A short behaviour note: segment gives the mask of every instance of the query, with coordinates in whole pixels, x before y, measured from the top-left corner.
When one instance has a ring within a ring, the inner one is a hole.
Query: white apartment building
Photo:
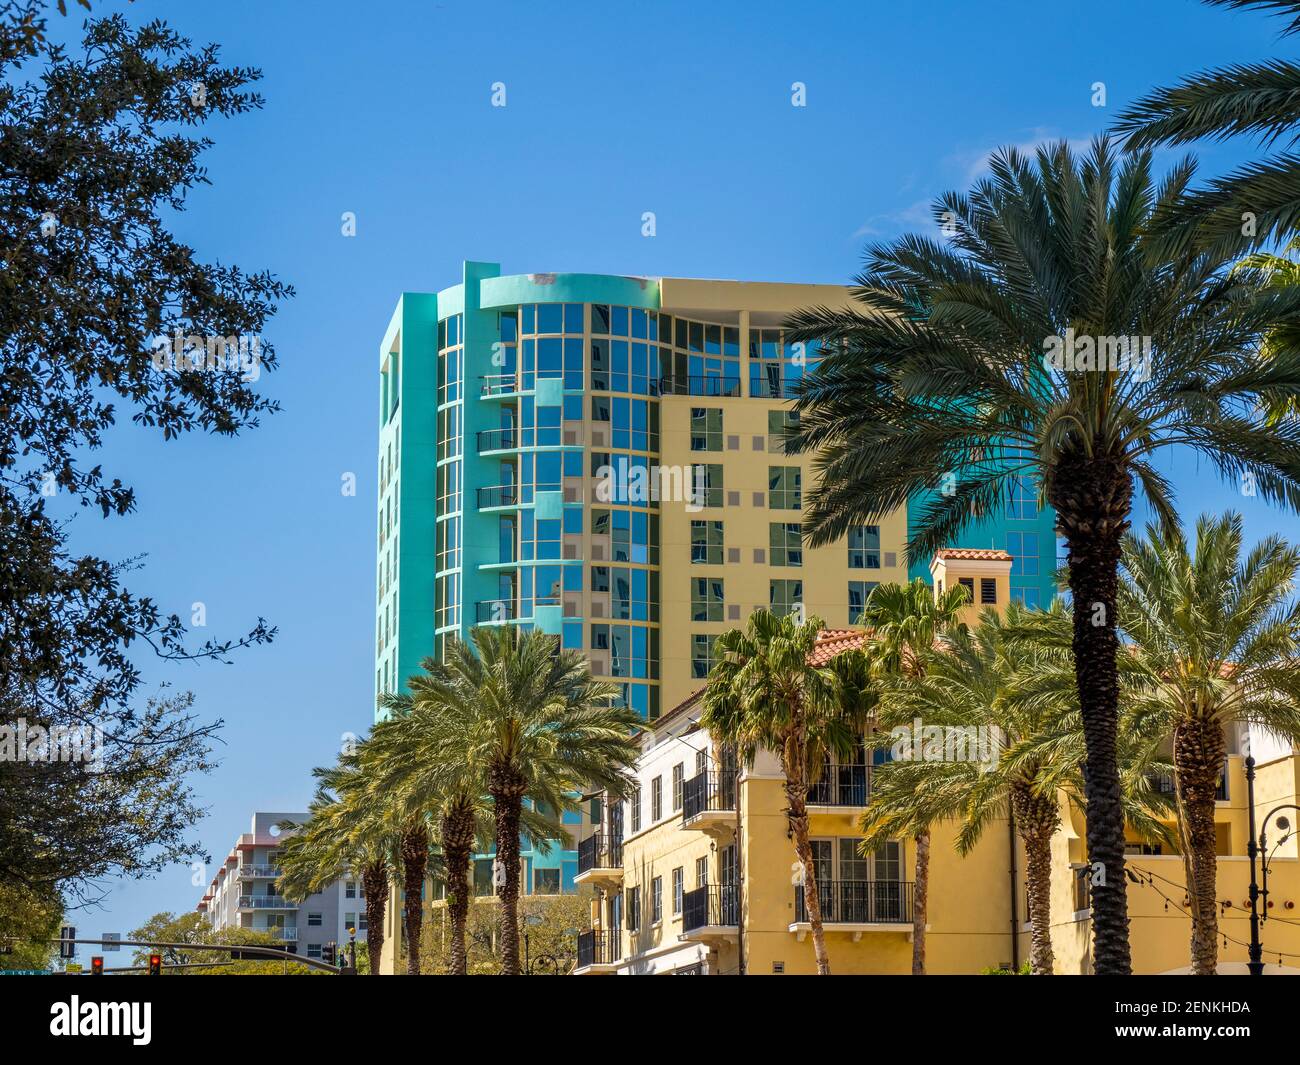
[[[216,930],[237,927],[269,932],[284,942],[286,948],[310,958],[321,958],[324,945],[332,941],[342,947],[349,941],[347,929],[355,926],[358,944],[365,941],[366,919],[364,893],[359,877],[345,877],[297,905],[280,894],[277,887],[279,847],[287,836],[279,827],[283,822],[304,823],[308,818],[307,813],[255,812],[250,832],[239,836],[196,907]]]

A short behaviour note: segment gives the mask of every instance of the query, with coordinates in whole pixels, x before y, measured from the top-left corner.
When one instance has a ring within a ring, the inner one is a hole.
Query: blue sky
[[[151,691],[162,682],[195,692],[200,716],[225,719],[219,769],[196,783],[209,815],[197,831],[217,861],[257,809],[302,809],[310,798],[310,767],[333,761],[343,732],[365,730],[372,716],[377,346],[399,293],[456,283],[462,258],[501,261],[505,272],[574,271],[843,283],[858,269],[864,242],[931,225],[924,204],[937,193],[967,186],[992,148],[1058,138],[1086,141],[1139,93],[1208,65],[1295,52],[1294,43],[1275,41],[1276,20],[1206,8],[1190,0],[1133,0],[843,3],[443,3],[243,2],[188,4],[94,0],[97,11],[124,10],[134,22],[161,16],[199,43],[219,42],[226,64],[261,67],[266,110],[208,127],[216,143],[205,159],[213,185],[196,192],[176,231],[207,257],[275,271],[299,291],[269,326],[283,367],[259,383],[285,410],[236,441],[197,437],[170,443],[130,426],[117,434],[105,466],[137,487],[139,511],[126,519],[77,518],[73,542],[116,558],[148,552],[130,586],[187,617],[193,602],[205,603],[209,635],[237,635],[262,615],[281,630],[275,645],[239,653],[234,666],[143,663]],[[158,910],[188,911],[202,892],[183,867],[142,882],[114,884],[103,908],[73,915],[81,932],[127,931]],[[1191,459],[1168,459],[1184,516],[1238,506],[1253,538],[1275,531],[1300,539],[1300,520],[1242,498]],[[1246,145],[1198,147],[1206,171],[1221,171],[1252,154]],[[490,86],[505,82],[507,107],[490,107]],[[807,107],[791,107],[793,82],[807,84]],[[657,236],[640,236],[644,211],[656,212]],[[339,232],[344,211],[357,214],[356,237]],[[357,496],[340,494],[344,473],[357,474]],[[1091,105],[1096,81],[1106,83],[1107,107]]]

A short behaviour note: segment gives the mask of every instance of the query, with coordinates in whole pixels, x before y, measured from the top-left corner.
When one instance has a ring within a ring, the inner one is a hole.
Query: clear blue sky
[[[462,258],[501,261],[505,272],[576,271],[842,283],[857,270],[864,241],[930,225],[924,204],[943,190],[967,186],[993,147],[1095,135],[1137,94],[1209,64],[1296,53],[1295,43],[1275,41],[1276,20],[1206,8],[1191,0],[1093,0],[1088,4],[1018,0],[857,3],[468,3],[225,0],[220,5],[94,0],[96,10],[125,10],[133,21],[163,16],[198,43],[219,42],[225,63],[262,68],[265,111],[209,126],[211,187],[198,190],[177,230],[207,257],[275,271],[299,290],[270,326],[283,368],[260,383],[285,409],[237,441],[197,438],[170,443],[132,427],[118,434],[104,462],[138,489],[139,512],[126,519],[77,518],[74,542],[114,557],[149,554],[130,586],[187,617],[194,601],[206,603],[209,635],[237,635],[262,614],[281,629],[275,645],[240,653],[234,666],[144,664],[149,681],[194,690],[200,715],[226,719],[220,769],[197,782],[210,813],[198,832],[218,862],[256,809],[302,809],[310,798],[310,767],[332,761],[344,731],[363,732],[372,718],[377,346],[399,293],[455,284]],[[128,931],[157,910],[188,911],[200,895],[187,867],[114,887],[104,909],[74,915],[82,932]],[[1275,530],[1300,538],[1300,521],[1240,496],[1189,461],[1170,462],[1183,514],[1239,506],[1253,537]],[[1206,170],[1225,170],[1250,149],[1200,148]],[[506,82],[508,107],[490,107],[492,82]],[[658,236],[640,236],[642,212],[657,213]],[[790,106],[792,82],[807,83],[807,107]],[[340,236],[343,211],[357,213],[357,237]],[[341,496],[340,477],[357,474],[357,497]],[[1106,83],[1108,107],[1091,106],[1095,81]]]

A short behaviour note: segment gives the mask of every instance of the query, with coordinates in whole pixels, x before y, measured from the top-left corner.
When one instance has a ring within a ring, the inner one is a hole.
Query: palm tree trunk
[[[474,840],[474,813],[472,803],[467,800],[451,804],[442,818],[441,828],[442,846],[446,863],[447,909],[451,925],[451,937],[449,967],[451,975],[467,975],[466,929],[470,889],[469,868]]]
[[[1193,718],[1181,721],[1174,730],[1174,760],[1179,800],[1187,822],[1189,880],[1187,885],[1192,914],[1191,967],[1194,975],[1214,975],[1217,971],[1218,930],[1217,917],[1215,799],[1219,774],[1223,765],[1225,746],[1222,730],[1217,721]]]
[[[809,833],[809,821],[807,811],[807,786],[798,773],[793,781],[787,771],[786,791],[788,811],[788,820],[798,859],[803,869],[804,901],[811,930],[814,952],[818,975],[830,975],[829,957],[826,947],[820,899]]]
[[[1029,919],[1031,926],[1031,970],[1034,975],[1052,975],[1055,966],[1050,931],[1051,864],[1051,839],[1060,824],[1059,806],[1055,795],[1035,794],[1029,781],[1025,780],[1012,786],[1012,804],[1019,837],[1026,850],[1026,877],[1028,893]]]
[[[1058,477],[1050,494],[1069,545],[1069,585],[1073,600],[1073,653],[1086,748],[1085,777],[1087,859],[1094,871],[1091,900],[1095,973],[1103,975],[1131,974],[1124,850],[1124,817],[1117,763],[1118,695],[1116,604],[1121,538],[1127,529],[1132,489],[1127,470],[1106,456],[1080,454],[1063,468],[1079,470],[1079,475]]]
[[[499,902],[498,929],[502,975],[520,975],[518,904],[520,885],[520,864],[519,841],[521,810],[525,787],[514,773],[493,768],[489,781],[489,793],[493,799],[495,810],[496,858],[504,870],[503,883],[498,891]]]
[[[401,850],[403,869],[404,911],[407,945],[407,975],[420,975],[420,939],[422,919],[422,892],[428,860],[428,832],[421,824],[404,832],[402,837]]]
[[[912,976],[926,975],[926,928],[928,912],[928,875],[931,835],[927,830],[917,834],[914,838],[916,850],[915,871],[914,875]]]
[[[379,975],[381,954],[384,940],[384,920],[389,891],[387,862],[377,861],[367,864],[362,871],[362,883],[365,896],[367,924],[366,935],[366,947],[371,975]]]

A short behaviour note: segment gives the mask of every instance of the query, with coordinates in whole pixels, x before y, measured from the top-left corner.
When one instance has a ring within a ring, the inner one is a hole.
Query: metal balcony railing
[[[478,505],[481,510],[493,507],[514,506],[519,505],[520,493],[519,486],[510,484],[481,487],[477,490]]]
[[[683,822],[688,823],[706,811],[735,811],[735,774],[706,771],[684,782],[683,787]]]
[[[750,384],[750,396],[756,398],[792,398],[794,386],[790,383],[780,380],[774,380],[766,375],[751,377]]]
[[[297,905],[283,896],[273,895],[241,895],[238,901],[238,908],[243,909],[296,909]]]
[[[286,927],[284,928],[271,929],[273,935],[277,939],[288,942],[294,942],[298,940],[298,929],[294,927]]]
[[[248,879],[267,878],[274,879],[279,877],[282,871],[280,867],[272,865],[240,865],[238,872],[240,879]]]
[[[579,933],[577,943],[577,968],[600,964],[613,964],[621,960],[621,932],[617,930],[607,931],[601,929]]]
[[[542,596],[531,599],[513,600],[506,599],[481,601],[476,604],[477,621],[480,623],[501,622],[532,616],[532,610],[539,606],[558,606],[561,602],[560,598],[555,596]]]
[[[515,374],[501,374],[497,375],[482,375],[481,396],[488,396],[514,393],[519,391],[519,385]]]
[[[870,766],[865,763],[830,763],[823,770],[821,777],[808,789],[808,804],[842,807],[857,807],[867,805],[870,792]]]
[[[509,428],[507,429],[485,430],[477,432],[478,452],[508,449],[519,447],[519,432],[515,429]]]
[[[1152,773],[1147,776],[1152,785],[1160,794],[1171,796],[1175,794],[1175,781],[1172,773]],[[1229,796],[1228,785],[1228,762],[1226,757],[1222,766],[1215,795],[1216,801],[1227,801]]]
[[[623,842],[621,837],[615,837],[604,835],[594,835],[579,842],[577,869],[579,874],[596,869],[618,869],[622,867]]]
[[[714,397],[739,397],[741,393],[740,378],[707,376],[689,376],[684,377],[660,378],[659,383],[659,391],[661,395],[684,395]]]
[[[737,884],[706,885],[683,894],[682,932],[687,933],[705,926],[718,927],[730,927],[739,925],[739,890]]]
[[[818,895],[821,905],[823,924],[848,923],[858,924],[879,923],[910,923],[912,918],[913,884],[909,882],[881,880],[875,881],[853,880],[841,880],[818,883]],[[803,923],[808,921],[804,887],[795,887],[796,922]]]

